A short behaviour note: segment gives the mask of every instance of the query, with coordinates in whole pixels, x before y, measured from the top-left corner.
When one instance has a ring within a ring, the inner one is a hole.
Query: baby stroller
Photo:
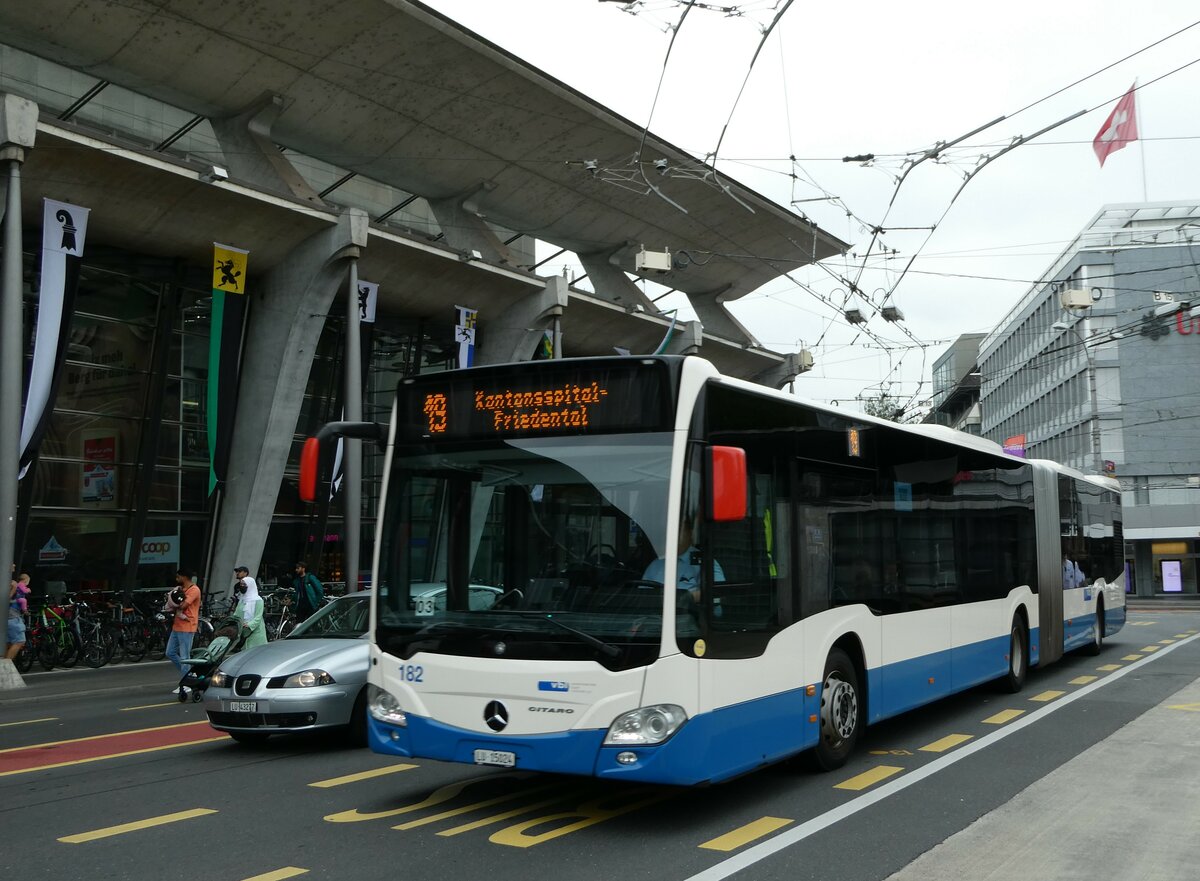
[[[180,680],[178,700],[182,703],[188,700],[188,688],[193,702],[200,702],[211,681],[211,677],[224,659],[240,650],[246,638],[239,619],[230,617],[220,622],[215,631],[213,638],[207,647],[194,649],[189,658],[179,660],[187,668]]]

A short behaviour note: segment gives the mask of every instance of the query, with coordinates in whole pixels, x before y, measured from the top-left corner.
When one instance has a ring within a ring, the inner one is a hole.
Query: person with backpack
[[[306,564],[302,561],[295,564],[293,584],[297,623],[305,621],[309,617],[319,608],[324,598],[324,587],[314,574],[307,572]]]

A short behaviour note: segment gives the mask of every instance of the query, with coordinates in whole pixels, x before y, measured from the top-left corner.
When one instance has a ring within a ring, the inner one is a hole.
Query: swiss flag
[[[1093,141],[1093,148],[1102,166],[1109,155],[1138,139],[1138,132],[1135,108],[1136,82],[1118,102]]]

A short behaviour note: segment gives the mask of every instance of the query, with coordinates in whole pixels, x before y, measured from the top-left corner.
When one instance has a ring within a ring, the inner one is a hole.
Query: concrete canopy
[[[654,181],[685,213],[652,192],[638,192],[591,175],[582,163],[595,158],[601,168],[631,170],[642,129],[421,4],[404,0],[297,0],[284,4],[248,4],[238,0],[216,0],[200,5],[157,0],[136,0],[103,6],[89,0],[44,0],[37,4],[6,4],[0,15],[8,43],[214,119],[235,116],[270,92],[284,96],[284,108],[270,131],[275,142],[431,199],[465,198],[487,186],[469,205],[487,220],[581,253],[618,251],[612,260],[631,273],[636,246],[712,252],[712,260],[652,278],[689,294],[720,294],[724,302],[742,296],[786,271],[845,250],[845,243],[729,178],[719,178],[736,200],[709,182],[667,175]],[[685,152],[650,134],[642,159],[706,171]]]

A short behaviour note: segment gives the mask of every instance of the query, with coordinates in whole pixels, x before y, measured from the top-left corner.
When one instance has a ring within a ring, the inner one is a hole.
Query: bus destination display
[[[658,365],[625,365],[620,368],[553,370],[531,368],[498,370],[494,374],[432,377],[401,385],[399,394],[407,396],[407,434],[429,439],[525,436],[662,429],[666,423],[663,372]]]

